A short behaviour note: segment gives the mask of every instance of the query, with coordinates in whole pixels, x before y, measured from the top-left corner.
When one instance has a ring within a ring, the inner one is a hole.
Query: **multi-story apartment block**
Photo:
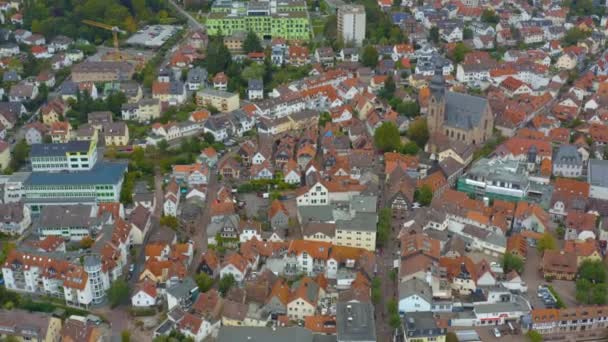
[[[560,309],[535,309],[531,311],[531,329],[536,331],[543,335],[550,334],[558,334],[586,332],[597,330],[604,330],[608,325],[608,306],[582,306]]]
[[[207,19],[206,23],[208,34],[229,36],[238,31],[246,32],[251,30],[266,40],[279,37],[291,40],[308,40],[310,36],[310,27],[306,1],[279,1],[274,0],[267,2],[250,2],[246,3],[227,1],[219,1],[215,2]]]
[[[337,14],[337,25],[339,38],[346,43],[352,43],[357,46],[361,46],[365,37],[366,23],[365,7],[361,5],[354,5],[348,4],[348,5],[339,6]]]
[[[202,106],[212,106],[216,108],[222,112],[229,112],[238,109],[240,104],[239,98],[238,94],[214,89],[207,88],[201,90],[196,93],[196,99],[197,105]]]
[[[71,141],[66,143],[48,144],[35,144],[31,146],[30,159],[33,172],[81,171],[82,170],[91,170],[95,165],[97,161],[97,143],[94,139],[89,141]]]
[[[148,122],[160,117],[160,101],[157,99],[143,99],[136,103],[128,103],[123,105],[121,111],[122,116],[123,120],[132,120],[140,122]]]

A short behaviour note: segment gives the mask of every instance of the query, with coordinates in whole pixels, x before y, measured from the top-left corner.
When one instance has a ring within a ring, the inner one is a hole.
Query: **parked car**
[[[501,334],[498,328],[494,328],[493,331],[493,333],[496,338],[500,338],[501,336]]]

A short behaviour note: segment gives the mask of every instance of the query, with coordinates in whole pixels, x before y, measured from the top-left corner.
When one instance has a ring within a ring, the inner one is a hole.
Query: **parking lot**
[[[560,297],[566,306],[569,307],[578,305],[575,298],[575,282],[571,281],[555,280],[551,282],[547,282],[542,276],[541,272],[539,272],[538,268],[541,263],[541,257],[535,248],[529,247],[522,276],[528,287],[527,299],[528,299],[533,308],[546,308],[545,304],[541,298],[537,294],[539,285],[551,285]]]

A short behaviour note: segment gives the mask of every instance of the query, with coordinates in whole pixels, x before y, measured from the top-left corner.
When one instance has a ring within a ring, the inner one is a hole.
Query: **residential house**
[[[156,286],[157,285],[150,280],[146,279],[137,285],[134,293],[131,297],[131,302],[132,306],[137,307],[151,307],[157,304],[158,296],[158,292]]]
[[[564,251],[550,250],[546,250],[543,255],[540,267],[544,277],[547,278],[559,280],[574,280],[577,273],[577,256],[573,253]]]

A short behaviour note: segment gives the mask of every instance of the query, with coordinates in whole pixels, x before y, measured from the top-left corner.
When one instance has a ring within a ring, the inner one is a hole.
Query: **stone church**
[[[445,135],[451,141],[460,141],[466,144],[479,145],[484,143],[491,137],[493,130],[494,118],[487,99],[456,92],[446,91],[442,73],[435,73],[430,85],[430,95],[428,107],[427,123],[431,139],[430,144],[434,145],[433,139],[440,135]]]

